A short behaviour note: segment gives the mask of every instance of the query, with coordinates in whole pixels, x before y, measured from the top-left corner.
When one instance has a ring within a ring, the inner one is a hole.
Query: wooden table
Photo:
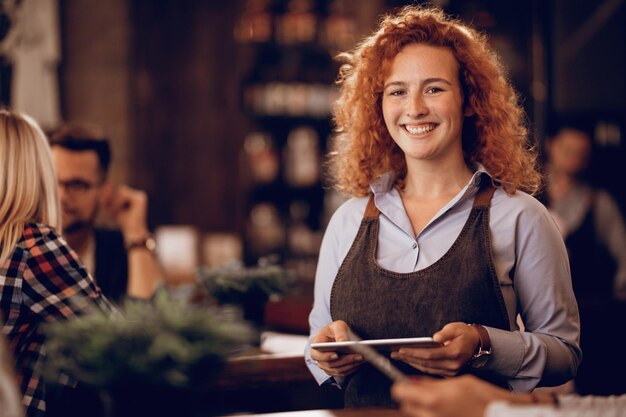
[[[395,409],[371,408],[362,408],[358,409],[325,410],[308,410],[291,412],[262,414],[237,414],[238,417],[402,417],[404,416],[399,410]]]
[[[305,364],[303,354],[295,355],[259,354],[234,358],[230,359],[217,379],[204,389],[214,406],[222,413],[245,412],[260,413],[318,409],[334,409],[343,407],[343,393],[333,386],[318,386]]]
[[[220,390],[239,389],[243,386],[249,388],[270,387],[274,386],[279,387],[290,384],[314,382],[313,377],[307,368],[302,354],[260,354],[241,356],[228,360],[224,369],[212,386]]]

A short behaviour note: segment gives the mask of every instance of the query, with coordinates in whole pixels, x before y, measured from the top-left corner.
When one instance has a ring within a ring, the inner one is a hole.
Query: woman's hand
[[[360,365],[363,361],[363,357],[358,354],[346,354],[340,355],[336,352],[321,352],[312,348],[311,351],[311,358],[317,362],[318,367],[331,376],[346,376],[354,372]],[[313,343],[343,341],[349,341],[350,329],[346,322],[342,321],[336,321],[321,329],[313,339]]]
[[[446,376],[453,376],[458,374],[464,366],[473,356],[478,348],[480,339],[477,329],[473,326],[469,326],[465,323],[459,322],[454,322],[446,325],[438,332],[433,335],[434,341],[443,344],[443,347],[431,348],[402,348],[397,352],[391,354],[392,358],[403,361],[417,369],[427,374]]]
[[[420,417],[482,417],[489,402],[497,400],[511,402],[523,402],[519,396],[480,380],[470,375],[465,375],[460,377],[447,379],[435,379],[424,377],[405,381],[394,384],[391,392],[394,399],[399,402],[403,413],[409,416]]]

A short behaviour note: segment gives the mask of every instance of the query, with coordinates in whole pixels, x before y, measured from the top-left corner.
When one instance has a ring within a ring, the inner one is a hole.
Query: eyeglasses
[[[92,189],[101,185],[102,183],[101,181],[95,182],[90,182],[79,179],[73,179],[64,181],[60,180],[58,181],[59,187],[64,189],[66,193],[74,195],[80,195],[86,193]]]

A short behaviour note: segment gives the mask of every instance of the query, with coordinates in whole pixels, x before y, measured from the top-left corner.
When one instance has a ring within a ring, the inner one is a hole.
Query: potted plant
[[[120,308],[121,314],[111,318],[99,313],[47,325],[45,330],[47,337],[46,347],[47,351],[46,373],[50,376],[64,374],[100,390],[105,399],[104,403],[108,410],[108,415],[117,417],[143,415],[164,416],[185,411],[184,415],[196,415],[195,411],[202,409],[202,415],[210,415],[210,405],[198,399],[198,394],[219,372],[226,357],[254,340],[256,334],[248,325],[223,314],[220,310],[203,307],[195,307],[170,298],[165,292],[159,292],[153,302],[139,301],[127,302]]]
[[[233,304],[241,307],[243,311],[243,318],[254,323],[259,326],[263,324],[264,311],[266,303],[271,299],[281,297],[293,291],[296,281],[295,274],[279,265],[270,262],[262,258],[258,265],[253,267],[246,267],[240,263],[234,263],[222,268],[212,268],[202,267],[198,269],[197,277],[200,287],[221,305]]]

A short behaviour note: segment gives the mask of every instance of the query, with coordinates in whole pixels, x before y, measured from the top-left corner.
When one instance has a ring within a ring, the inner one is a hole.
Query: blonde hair
[[[419,6],[405,6],[397,14],[384,17],[377,31],[363,41],[352,51],[339,56],[344,62],[339,73],[340,96],[334,107],[334,119],[337,129],[333,150],[329,155],[330,173],[338,190],[351,196],[365,196],[370,192],[369,185],[385,172],[393,170],[396,174],[395,186],[402,186],[406,175],[406,162],[403,153],[390,136],[383,119],[381,100],[384,80],[392,60],[406,45],[418,43],[449,48],[459,64],[459,76],[464,98],[464,106],[472,111],[473,116],[465,118],[462,135],[464,157],[469,166],[480,162],[502,184],[502,188],[512,195],[517,188],[534,194],[541,185],[541,176],[537,168],[537,152],[528,142],[525,114],[497,56],[489,47],[486,37],[467,25],[448,16],[441,9]]]
[[[0,266],[4,263],[14,250],[16,245],[23,233],[24,225],[31,222],[46,224],[58,230],[61,224],[59,201],[57,194],[57,182],[47,138],[36,122],[29,116],[10,110],[0,109]]]

